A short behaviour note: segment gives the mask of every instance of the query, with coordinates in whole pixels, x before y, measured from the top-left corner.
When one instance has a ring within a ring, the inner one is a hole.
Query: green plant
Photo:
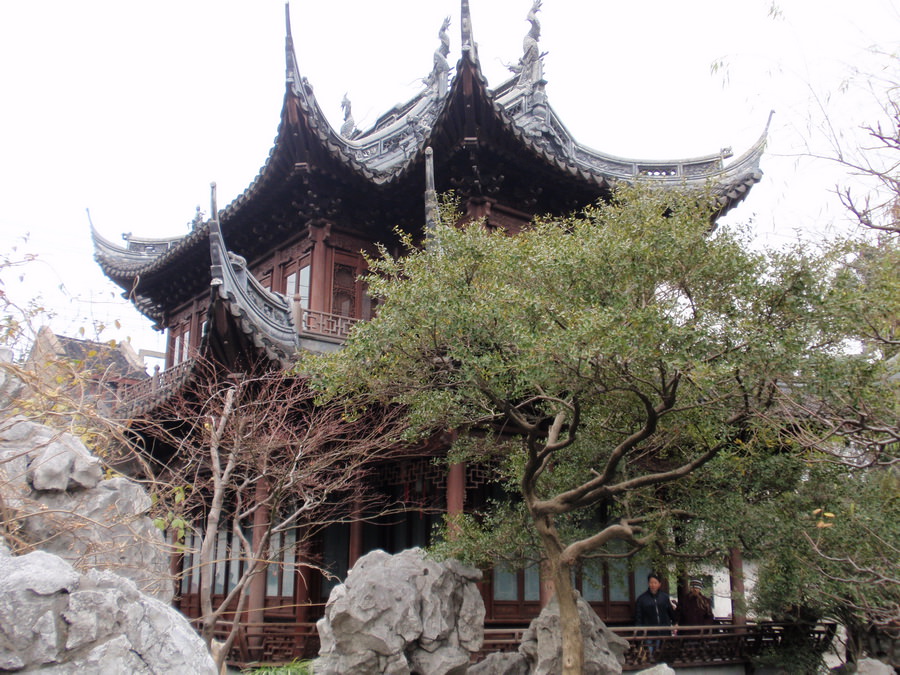
[[[256,675],[313,675],[313,662],[310,660],[295,660],[290,663],[279,665],[268,665],[257,667],[243,669],[241,673]]]

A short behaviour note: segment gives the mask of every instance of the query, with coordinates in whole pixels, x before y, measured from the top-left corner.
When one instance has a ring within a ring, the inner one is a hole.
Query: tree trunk
[[[536,519],[536,526],[545,550],[547,563],[550,570],[555,587],[559,608],[562,649],[562,668],[561,675],[579,675],[583,674],[584,658],[584,644],[574,587],[572,581],[572,568],[561,560],[562,547],[557,531],[548,517]]]
[[[730,587],[732,599],[732,618],[733,624],[741,626],[746,624],[746,605],[743,566],[743,558],[741,549],[737,547],[732,547],[729,552],[728,562],[730,581]]]
[[[560,625],[562,645],[562,675],[579,675],[583,674],[584,658],[584,644],[574,588],[572,584],[570,567],[557,564],[556,568],[555,581],[560,614]]]

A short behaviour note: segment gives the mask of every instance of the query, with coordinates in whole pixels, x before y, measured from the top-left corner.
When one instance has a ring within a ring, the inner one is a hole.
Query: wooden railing
[[[681,626],[674,630],[642,627],[615,627],[610,629],[628,642],[623,669],[627,671],[649,668],[658,663],[665,663],[672,667],[688,667],[722,665],[747,663],[754,657],[770,649],[789,648],[792,641],[823,650],[827,649],[835,633],[835,624],[800,626],[793,624],[760,623],[739,626],[728,624],[709,626]],[[472,658],[476,661],[493,652],[516,651],[521,641],[525,628],[486,628],[482,650]]]
[[[325,337],[343,341],[347,338],[352,327],[360,319],[325,312],[306,309],[302,309],[299,331],[302,336],[319,337]]]
[[[136,414],[160,401],[165,400],[172,392],[176,391],[182,386],[196,363],[194,359],[188,359],[168,369],[161,371],[157,368],[153,375],[146,379],[122,388],[118,391],[117,413],[122,414]]]
[[[189,359],[163,371],[158,369],[147,379],[121,388],[118,392],[116,406],[117,413],[123,415],[132,415],[139,414],[164,400],[183,385],[195,363],[195,359]],[[349,335],[351,329],[360,319],[325,312],[303,309],[298,329],[300,336],[336,343],[343,343]]]
[[[233,665],[240,666],[257,663],[261,664],[288,663],[295,660],[315,657],[319,648],[319,641],[315,623],[307,622],[278,622],[250,623],[242,622],[239,628],[227,661]],[[225,641],[232,628],[231,621],[223,621],[216,625],[215,638],[220,641]]]
[[[835,634],[835,624],[808,625],[760,623],[739,626],[728,624],[709,626],[680,626],[675,630],[641,627],[617,627],[610,629],[629,643],[622,670],[631,671],[645,669],[657,663],[665,663],[674,668],[742,664],[770,649],[789,649],[792,644],[802,644],[825,651]],[[296,659],[313,658],[318,651],[319,641],[315,623],[280,622],[242,623],[228,659],[232,664],[242,666],[253,663],[286,663]],[[517,651],[525,628],[492,628],[485,628],[482,650],[473,655],[473,662],[481,661],[489,653]],[[224,640],[231,628],[230,622],[223,622],[216,629],[216,639]]]

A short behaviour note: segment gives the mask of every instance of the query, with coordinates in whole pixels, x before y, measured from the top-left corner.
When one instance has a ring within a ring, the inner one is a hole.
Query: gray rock
[[[418,673],[433,675],[463,675],[467,669],[471,653],[480,649],[483,637],[484,605],[475,583],[482,576],[478,570],[464,566],[455,561],[440,563],[427,559],[419,548],[392,556],[382,551],[373,551],[360,559],[349,573],[346,582],[332,590],[324,616],[317,624],[321,643],[320,656],[314,668],[317,675],[370,675],[376,673],[399,675]]]
[[[870,658],[866,658],[857,662],[856,667],[856,671],[857,675],[894,675],[895,669],[891,666],[881,661]]]
[[[516,654],[493,654],[469,668],[469,675],[554,675],[562,671],[562,644],[560,630],[558,601],[554,597],[530,625],[523,635],[522,642]],[[584,641],[584,675],[621,675],[628,643],[608,629],[586,601],[578,595],[577,602]],[[652,671],[656,675],[665,675],[668,671]]]
[[[151,673],[147,665],[138,654],[134,653],[126,637],[121,635],[95,646],[83,657],[74,662],[70,662],[42,668],[38,671],[43,675],[79,675],[83,673],[95,673],[99,675],[118,675],[124,673]]]
[[[81,442],[71,434],[55,432],[46,427],[21,418],[13,418],[0,424],[0,488],[5,505],[16,512],[22,525],[21,536],[42,549],[65,558],[81,569],[110,569],[134,581],[143,590],[166,602],[170,602],[174,591],[169,568],[169,556],[161,534],[147,515],[151,500],[139,485],[122,477],[103,480],[99,460],[91,456]]]
[[[625,655],[629,643],[608,629],[586,601],[578,595],[577,601],[584,641],[584,675],[620,675]],[[532,666],[531,675],[553,675],[562,671],[562,644],[560,630],[558,601],[554,597],[531,624],[524,634],[520,650]]]
[[[4,421],[0,428],[0,456],[5,463],[12,462],[4,473],[7,481],[21,482],[27,480],[28,485],[37,490],[63,490],[95,487],[102,477],[102,468],[99,460],[91,455],[80,441],[70,434],[56,431],[21,417],[14,417]]]
[[[64,557],[83,569],[108,569],[134,581],[142,590],[166,602],[171,601],[173,590],[169,569],[169,558],[161,533],[146,514],[150,507],[150,499],[140,486],[123,477],[114,477],[89,490],[44,493],[36,497],[47,510],[27,519],[24,530],[29,540],[41,542],[42,549]]]
[[[167,605],[138,591],[134,583],[116,574],[94,571],[82,576],[63,559],[40,550],[27,555],[0,557],[0,669],[59,674],[92,673],[133,673],[139,675],[157,673],[190,673],[214,675],[217,671],[205,645],[183,616]]]
[[[468,668],[468,675],[530,675],[530,664],[524,655],[518,652],[508,652],[504,653],[494,653],[489,655],[482,661]]]
[[[658,664],[651,668],[639,671],[634,675],[676,675],[676,671],[665,663]]]
[[[91,489],[101,480],[103,472],[99,459],[91,455],[80,441],[68,433],[62,433],[48,441],[45,445],[36,447],[29,464],[30,483],[35,490],[50,491],[64,491],[74,489]]]
[[[69,598],[68,608],[61,615],[69,627],[65,648],[69,650],[76,649],[84,645],[106,639],[113,631],[115,627],[114,621],[117,611],[115,603],[116,599],[115,595],[95,590],[85,590],[72,593]]]

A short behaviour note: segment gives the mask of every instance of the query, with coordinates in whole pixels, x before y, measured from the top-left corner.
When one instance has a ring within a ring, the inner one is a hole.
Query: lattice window
[[[430,458],[423,458],[415,460],[406,461],[385,466],[381,473],[382,484],[387,488],[395,488],[401,500],[410,507],[429,508],[443,508],[446,500],[446,467],[442,464],[437,464]]]
[[[348,265],[338,263],[334,265],[333,288],[332,313],[337,315],[351,317],[355,315],[356,301],[356,272],[354,268]]]
[[[497,478],[497,468],[490,464],[482,464],[468,463],[466,469],[466,486],[469,488],[480,487],[492,482]]]

